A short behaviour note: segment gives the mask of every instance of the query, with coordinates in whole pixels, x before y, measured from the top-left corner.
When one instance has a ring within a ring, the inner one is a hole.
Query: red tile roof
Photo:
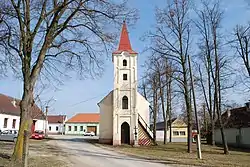
[[[81,113],[77,114],[71,118],[67,121],[65,122],[70,123],[99,123],[100,118],[100,114],[98,113]]]
[[[128,32],[127,29],[126,23],[124,20],[121,33],[120,38],[119,46],[117,51],[113,52],[113,54],[119,54],[123,51],[126,51],[130,53],[131,54],[138,54],[132,49],[131,44],[129,38]]]
[[[63,123],[65,121],[66,117],[66,115],[48,115],[48,123]]]
[[[0,94],[0,114],[4,114],[11,115],[20,116],[20,99],[16,99],[12,97],[2,94]],[[42,111],[41,111],[37,105],[34,105],[32,108],[32,118],[35,119],[40,119],[45,120],[45,116]],[[12,102],[15,100],[16,102],[16,106],[14,106]]]

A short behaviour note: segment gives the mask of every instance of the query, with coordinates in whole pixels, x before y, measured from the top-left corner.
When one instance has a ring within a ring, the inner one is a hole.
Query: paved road
[[[72,165],[72,167],[173,167],[171,166],[158,163],[154,163],[151,161],[140,159],[132,158],[128,156],[124,155],[108,150],[98,147],[86,142],[83,137],[67,136],[55,136],[53,137],[58,140],[52,140],[51,144],[55,145],[59,147],[70,155],[69,157],[66,157],[70,162]]]

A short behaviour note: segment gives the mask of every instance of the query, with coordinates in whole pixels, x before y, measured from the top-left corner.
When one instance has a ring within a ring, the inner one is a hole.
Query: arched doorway
[[[121,126],[121,143],[124,144],[130,144],[130,127],[128,123],[126,122],[124,122]]]

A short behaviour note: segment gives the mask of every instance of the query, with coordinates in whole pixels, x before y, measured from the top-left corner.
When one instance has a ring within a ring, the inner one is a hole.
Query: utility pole
[[[46,106],[45,117],[46,117],[45,124],[45,138],[48,138],[47,126],[48,122],[48,116],[47,118],[48,112],[48,106]]]
[[[201,151],[201,147],[200,132],[200,128],[199,123],[197,110],[196,103],[195,95],[194,86],[192,72],[190,58],[189,54],[188,56],[189,71],[190,73],[191,84],[193,99],[194,107],[195,115],[197,130],[197,142],[196,140],[197,148],[197,155],[199,159],[202,159]]]

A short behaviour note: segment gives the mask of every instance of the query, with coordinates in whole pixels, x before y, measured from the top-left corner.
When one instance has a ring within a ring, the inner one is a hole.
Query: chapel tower
[[[112,59],[114,66],[114,78],[113,101],[113,145],[120,145],[121,143],[134,144],[138,143],[136,138],[135,132],[138,127],[138,113],[136,103],[137,105],[137,53],[132,49],[131,44],[129,39],[129,35],[125,21],[124,20],[122,27],[118,49],[112,53]]]

